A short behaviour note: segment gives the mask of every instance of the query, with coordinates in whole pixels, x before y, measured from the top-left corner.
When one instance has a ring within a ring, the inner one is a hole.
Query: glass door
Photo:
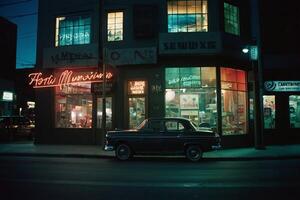
[[[106,128],[108,129],[112,129],[112,97],[106,97]],[[102,126],[102,116],[103,102],[102,98],[97,98],[97,128],[101,128]]]
[[[138,126],[145,118],[145,97],[130,97],[129,100],[129,128],[134,128]]]

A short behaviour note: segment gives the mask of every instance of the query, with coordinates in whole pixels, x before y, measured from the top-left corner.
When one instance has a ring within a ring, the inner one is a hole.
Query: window
[[[111,130],[112,128],[112,97],[106,97],[106,128]],[[97,98],[97,128],[102,128],[102,120],[103,102],[103,98]]]
[[[119,41],[123,40],[123,12],[109,12],[107,16],[107,40],[110,41]]]
[[[186,67],[184,68],[166,68],[166,72],[165,83],[166,87],[165,94],[165,113],[166,117],[181,117],[188,118],[198,126],[205,124],[210,127],[216,127],[217,118],[216,97],[216,67]]]
[[[56,115],[55,128],[92,128],[92,96],[90,92],[91,90],[91,83],[76,83],[78,84],[73,83],[73,84],[64,85],[60,87],[56,87],[55,92],[56,92],[55,99],[56,104],[55,105]]]
[[[91,18],[88,16],[68,16],[66,17],[57,17],[56,20],[56,29],[55,46],[77,45],[78,44],[89,44],[91,39]]]
[[[208,21],[207,4],[207,0],[168,0],[168,32],[207,32],[208,30]]]
[[[165,123],[165,127],[167,131],[180,131],[184,130],[184,127],[182,123],[181,122],[173,121],[166,121]]]
[[[239,16],[239,8],[230,4],[225,2],[224,5],[224,20],[225,32],[230,33],[236,35],[240,35],[240,31]]]
[[[242,134],[246,134],[247,122],[247,93],[246,74],[244,71],[227,68],[221,68],[221,86],[222,92],[221,90],[222,100],[222,127],[223,135]]]
[[[263,100],[264,118],[264,128],[267,129],[274,129],[275,127],[275,116],[276,112],[275,103],[275,95],[265,95],[263,96]]]
[[[289,104],[290,120],[290,127],[293,128],[300,128],[300,95],[293,95],[289,96]]]
[[[129,121],[129,128],[134,128],[138,126],[146,117],[146,90],[147,92],[146,85],[147,85],[146,81],[138,81],[132,80],[134,81],[128,81],[127,84],[128,105]]]

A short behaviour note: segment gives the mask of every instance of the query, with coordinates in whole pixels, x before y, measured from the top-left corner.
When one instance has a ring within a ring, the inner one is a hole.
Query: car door
[[[162,121],[160,120],[148,120],[147,124],[143,130],[139,132],[139,142],[137,151],[141,153],[159,153],[163,151],[163,147],[161,139],[162,131]]]
[[[182,152],[183,150],[183,142],[182,138],[185,131],[185,128],[183,124],[178,120],[167,120],[164,122],[164,126],[165,130],[162,138],[162,142],[164,147],[164,152],[171,153],[175,153]]]

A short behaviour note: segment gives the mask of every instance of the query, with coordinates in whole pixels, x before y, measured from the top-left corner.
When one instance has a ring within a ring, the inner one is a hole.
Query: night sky
[[[32,67],[35,63],[36,58],[37,24],[37,8],[38,0],[0,0],[0,16],[1,16],[16,24],[18,28],[17,37],[18,37],[17,42],[17,55],[16,68],[28,68]]]

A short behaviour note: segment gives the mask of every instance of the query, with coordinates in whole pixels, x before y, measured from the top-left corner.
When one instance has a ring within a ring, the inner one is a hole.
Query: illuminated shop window
[[[78,44],[89,44],[91,41],[91,18],[88,16],[68,16],[64,17],[57,17],[56,20],[56,27],[55,42],[55,46],[77,45]]]
[[[239,8],[230,4],[226,3],[224,3],[224,20],[225,32],[230,33],[236,35],[240,35],[240,30],[239,13]]]
[[[56,119],[55,128],[92,128],[92,106],[91,83],[75,83],[73,84],[64,85],[60,87],[56,87],[55,92],[56,92],[55,97],[55,103]]]
[[[246,134],[247,124],[247,91],[246,72],[229,68],[221,68],[221,84],[222,92],[221,90],[222,100],[222,127],[223,135],[242,134]]]
[[[216,97],[216,67],[186,67],[184,68],[166,68],[165,85],[166,85],[165,96],[165,113],[166,117],[182,117],[187,118],[194,122],[197,126],[204,127],[216,127],[217,118]]]
[[[289,104],[290,120],[290,127],[293,128],[300,128],[300,95],[293,95],[289,96]]]
[[[123,12],[109,12],[107,15],[107,40],[110,41],[119,41],[123,40]]]
[[[168,32],[207,32],[208,30],[208,21],[207,4],[207,0],[168,0]]]
[[[264,128],[267,129],[274,129],[275,127],[275,117],[276,111],[275,104],[275,95],[265,95],[263,96],[263,100],[264,118]]]

